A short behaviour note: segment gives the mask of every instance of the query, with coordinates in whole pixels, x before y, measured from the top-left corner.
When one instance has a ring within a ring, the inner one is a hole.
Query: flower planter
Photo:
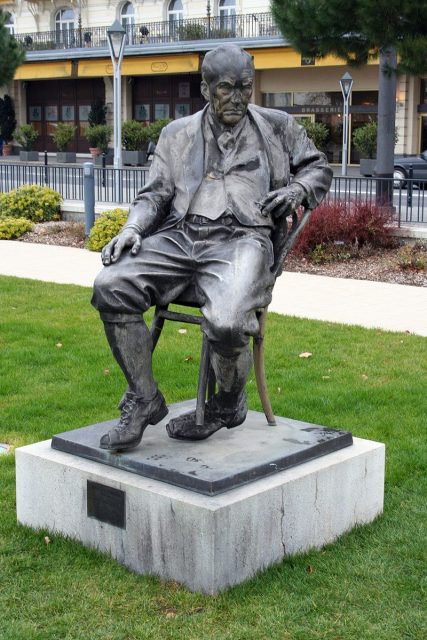
[[[145,164],[147,159],[147,154],[146,150],[130,151],[122,150],[122,161],[124,165],[136,166]]]
[[[98,147],[89,147],[89,151],[92,157],[92,159],[95,163],[97,157],[101,155],[102,152],[100,148]]]
[[[39,152],[37,151],[31,151],[21,150],[19,153],[20,160],[26,162],[35,162],[39,161]]]
[[[10,156],[12,153],[13,148],[13,144],[11,143],[4,143],[2,149],[3,156]]]
[[[76,153],[74,152],[68,152],[64,151],[66,152],[57,152],[56,159],[57,163],[76,163]]]
[[[114,155],[113,153],[110,149],[106,154],[105,161],[107,166],[108,165],[112,165],[114,160]],[[102,168],[102,151],[101,154],[97,156],[93,159],[95,166],[101,166]]]
[[[375,171],[376,159],[360,159],[360,174],[364,176],[373,176]]]

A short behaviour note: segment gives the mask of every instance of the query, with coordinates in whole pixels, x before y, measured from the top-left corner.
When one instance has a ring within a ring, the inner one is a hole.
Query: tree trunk
[[[393,180],[394,158],[395,134],[396,99],[397,75],[397,59],[396,50],[391,47],[380,51],[379,78],[378,113],[377,158],[375,176],[382,179],[377,186],[377,201],[385,205],[392,205],[393,199]]]

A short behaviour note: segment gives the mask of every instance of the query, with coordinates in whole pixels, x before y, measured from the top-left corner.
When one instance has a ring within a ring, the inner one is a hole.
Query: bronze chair
[[[309,208],[299,212],[294,212],[286,219],[284,224],[278,226],[272,238],[274,250],[274,263],[272,270],[276,278],[281,275],[285,259],[308,220],[312,212]],[[275,426],[276,422],[269,397],[266,380],[264,358],[264,339],[268,307],[264,307],[256,312],[259,324],[259,331],[253,338],[253,353],[255,377],[258,391],[266,419],[269,425]],[[215,392],[216,379],[210,363],[210,348],[208,338],[203,334],[197,394],[196,411],[196,424],[201,427],[204,422],[205,403]],[[202,317],[192,314],[169,310],[168,305],[164,306],[156,305],[153,321],[150,329],[153,341],[153,351],[156,346],[161,334],[165,320],[201,325]],[[194,308],[200,308],[202,303],[193,287],[188,287],[172,304]]]

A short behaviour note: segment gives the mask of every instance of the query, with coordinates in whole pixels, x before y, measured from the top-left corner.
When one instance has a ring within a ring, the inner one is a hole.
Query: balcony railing
[[[227,38],[238,39],[278,37],[280,33],[269,12],[253,14],[236,15],[193,19],[173,20],[158,22],[150,22],[125,26],[127,33],[127,46],[171,43],[187,41],[200,41],[212,39],[223,39]],[[15,34],[15,39],[22,43],[26,51],[36,51],[58,49],[91,48],[107,48],[107,26],[104,27],[86,27],[33,33]]]

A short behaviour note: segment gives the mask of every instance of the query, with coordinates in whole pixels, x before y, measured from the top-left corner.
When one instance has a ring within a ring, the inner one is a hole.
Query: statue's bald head
[[[239,75],[244,70],[250,73],[252,77],[254,74],[254,68],[252,58],[249,54],[237,45],[226,43],[218,46],[206,54],[203,61],[201,70],[203,79],[208,85],[214,80],[220,76],[226,71]]]

